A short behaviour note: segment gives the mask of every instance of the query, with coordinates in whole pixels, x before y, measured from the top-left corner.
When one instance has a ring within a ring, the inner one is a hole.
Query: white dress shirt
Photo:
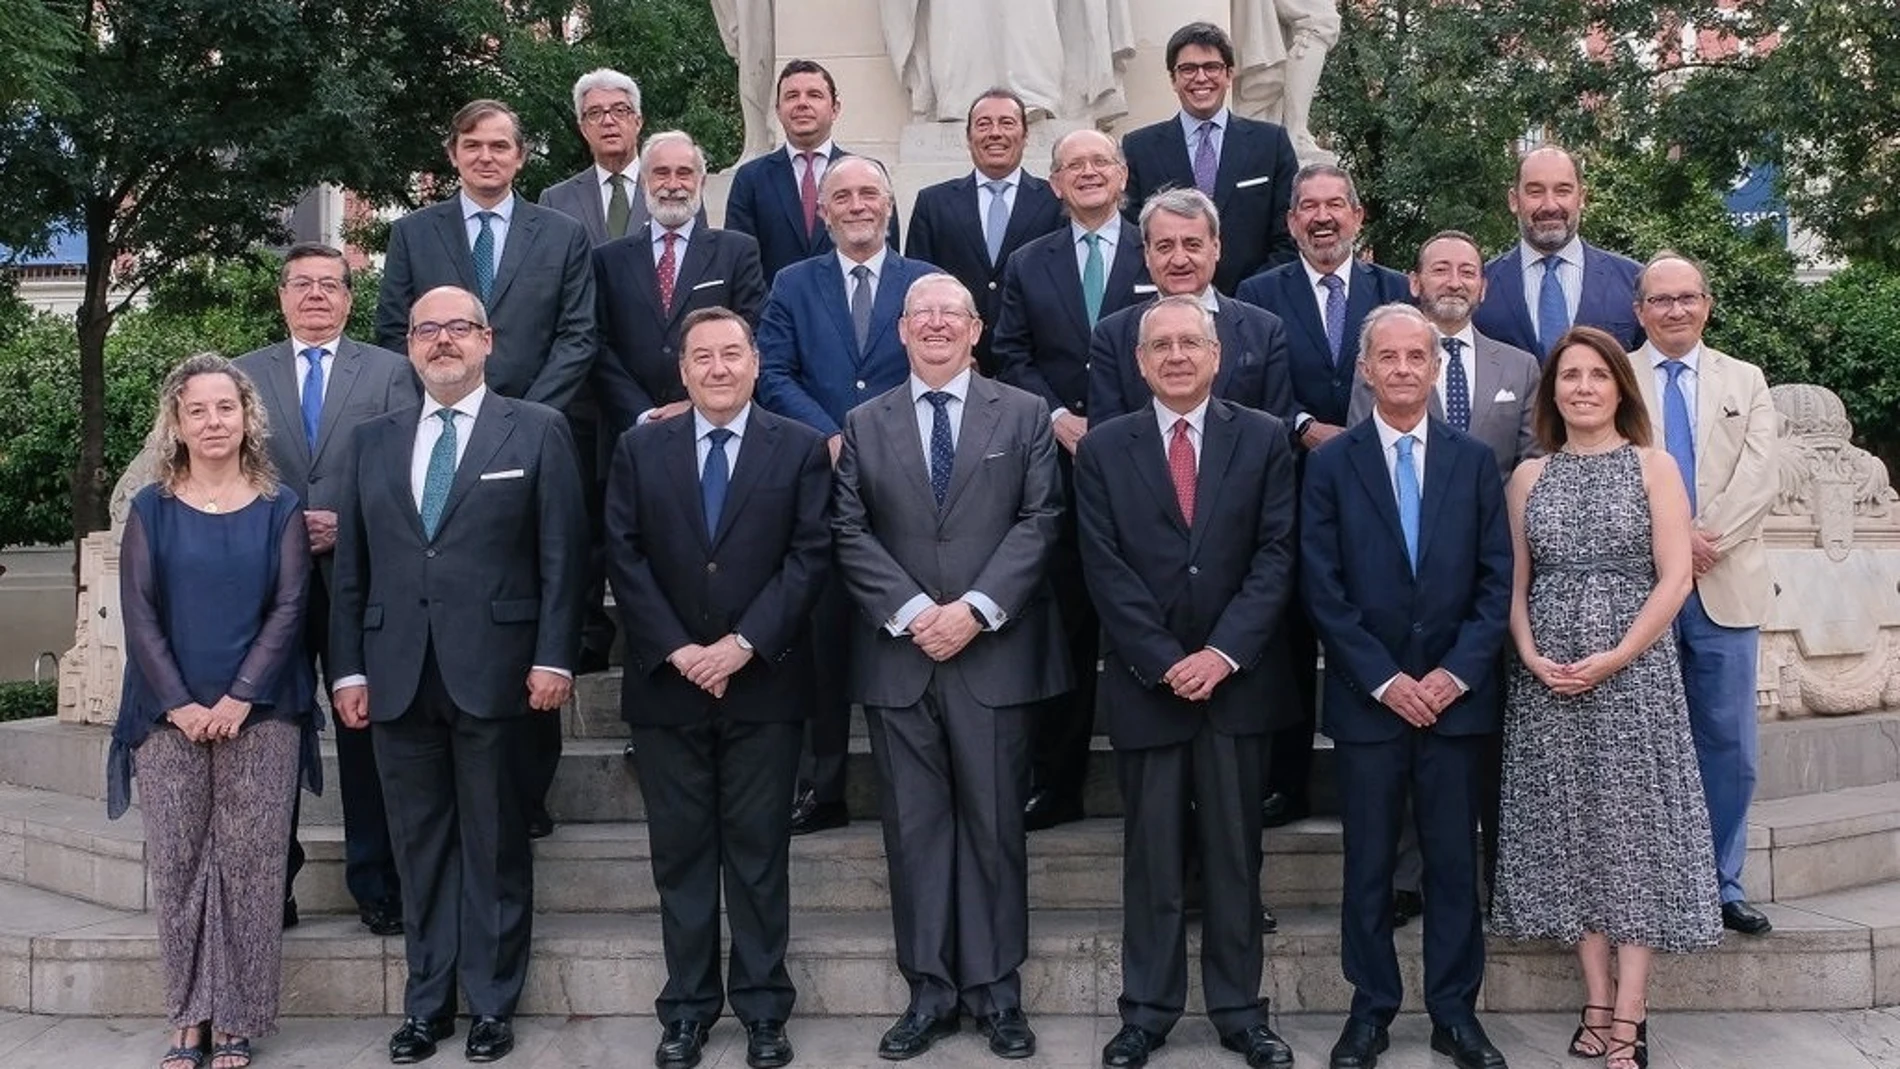
[[[866,283],[870,288],[870,299],[875,304],[884,264],[889,250],[888,244],[880,243],[877,251],[861,264],[870,270],[870,276]],[[838,250],[834,255],[842,273],[847,307],[858,283],[852,272],[860,263],[852,259],[842,250]]]
[[[304,352],[313,347],[322,350],[320,361],[323,395],[327,403],[329,382],[334,365],[337,347],[340,342],[340,335],[319,343],[308,342],[293,335],[290,339],[295,369],[299,404],[303,401],[309,364],[303,357]]]
[[[821,187],[825,176],[832,161],[832,154],[835,149],[834,142],[829,138],[812,150],[816,154],[812,162],[814,184]],[[783,149],[791,162],[792,178],[795,191],[802,186],[805,165],[801,157],[803,153],[788,141],[784,144]]]
[[[724,451],[728,466],[728,477],[734,469],[747,427],[752,404],[748,402],[723,428],[732,433],[732,437],[725,442]],[[697,462],[696,472],[703,478],[706,463],[710,455],[711,443],[708,435],[716,427],[706,416],[695,407],[693,411]]]
[[[1000,195],[1004,200],[1006,217],[1012,212],[1023,172],[1020,166],[1000,179],[991,179],[980,171],[974,171],[973,176],[976,186],[978,218],[986,223],[992,199]],[[1005,189],[999,194],[991,192],[986,186],[990,181],[1001,181],[1005,183]]]
[[[1692,431],[1699,423],[1697,398],[1699,381],[1699,361],[1702,354],[1702,346],[1698,344],[1678,361],[1685,366],[1680,375],[1680,388],[1683,394]],[[1652,348],[1654,353],[1653,372],[1658,404],[1664,404],[1670,379],[1667,364],[1673,359]],[[1660,428],[1664,424],[1663,413],[1657,413],[1656,426]]]
[[[1326,274],[1319,271],[1302,256],[1299,261],[1309,281],[1309,293],[1315,300],[1320,322],[1324,325],[1326,304],[1330,293],[1322,281]],[[1332,271],[1342,282],[1341,295],[1349,303],[1351,294],[1353,261],[1349,260]],[[1342,341],[1342,359],[1346,357],[1345,347],[1355,345],[1357,340],[1349,338]]]
[[[1580,237],[1574,237],[1555,254],[1561,259],[1557,269],[1566,301],[1568,322],[1575,326],[1584,276],[1584,252]],[[1545,272],[1542,260],[1546,254],[1520,241],[1520,259],[1524,296],[1531,323],[1535,327],[1538,321],[1539,300]]]
[[[935,418],[935,406],[924,398],[931,388],[913,373],[908,379],[926,474],[930,474],[930,444]],[[960,427],[972,371],[967,367],[939,389],[953,398],[944,406],[950,426],[953,454],[960,437]],[[909,600],[885,623],[886,631],[893,636],[903,635],[917,616],[934,604],[927,594],[919,593]],[[964,593],[958,600],[974,607],[986,622],[985,630],[997,630],[1007,621],[1007,615],[993,599],[976,589]]]
[[[638,156],[627,167],[627,169],[617,172],[610,171],[596,163],[594,167],[597,181],[597,190],[600,197],[604,219],[609,211],[613,192],[612,178],[616,173],[625,180],[625,188],[631,212],[636,197],[642,196],[638,186]]]
[[[1201,125],[1206,121],[1214,124],[1211,134],[1217,174],[1224,147],[1224,136],[1231,117],[1230,107],[1223,106],[1217,113],[1206,120],[1199,119],[1182,110],[1177,116],[1186,138],[1186,147],[1190,161],[1194,158],[1199,146]]]
[[[477,217],[479,212],[488,211],[496,217],[489,220],[494,249],[494,265],[498,273],[516,204],[517,197],[512,192],[493,208],[484,208],[474,202],[464,193],[458,194],[470,250],[472,251],[481,229],[481,220]]]
[[[1441,368],[1436,384],[1436,392],[1443,412],[1450,413],[1447,401],[1447,384],[1450,358],[1442,343],[1447,338],[1455,338],[1463,342],[1459,356],[1459,362],[1464,372],[1468,398],[1474,421],[1480,403],[1475,380],[1475,332],[1468,320],[1466,325],[1456,333],[1447,335],[1434,330],[1438,343],[1438,352],[1441,362]]]

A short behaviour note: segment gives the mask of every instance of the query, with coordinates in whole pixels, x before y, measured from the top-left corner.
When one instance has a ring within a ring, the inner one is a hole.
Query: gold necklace
[[[220,503],[223,496],[228,492],[241,484],[233,484],[220,488],[214,492],[204,489],[194,482],[189,482],[193,495],[201,499],[202,503],[198,507],[201,511],[211,514],[218,514],[222,511]]]

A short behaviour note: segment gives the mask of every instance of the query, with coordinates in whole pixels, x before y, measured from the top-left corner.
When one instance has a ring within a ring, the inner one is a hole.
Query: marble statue
[[[738,71],[738,85],[744,124],[744,146],[740,162],[769,152],[777,142],[775,108],[777,66],[774,0],[711,0],[725,50],[735,59]]]
[[[888,52],[901,84],[908,94],[914,122],[963,122],[970,103],[987,89],[1001,85],[1019,93],[1034,116],[1107,123],[1127,112],[1122,80],[1122,68],[1135,49],[1128,0],[879,0],[880,18]]]
[[[128,466],[115,485],[109,503],[110,529],[89,534],[80,544],[80,573],[74,646],[61,657],[58,693],[58,718],[65,722],[108,724],[116,722],[125,654],[123,624],[120,613],[119,546],[132,497],[155,478],[156,455],[148,445]]]
[[[1233,109],[1243,116],[1277,123],[1286,128],[1301,163],[1336,162],[1336,156],[1319,146],[1310,130],[1310,113],[1327,56],[1340,37],[1341,23],[1336,0],[1232,0],[1230,34],[1237,49]]]

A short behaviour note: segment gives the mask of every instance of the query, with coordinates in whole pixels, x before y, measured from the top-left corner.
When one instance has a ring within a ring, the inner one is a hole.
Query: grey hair
[[[1184,219],[1207,218],[1211,236],[1218,239],[1220,234],[1219,210],[1208,196],[1195,187],[1184,188],[1165,188],[1149,197],[1142,207],[1138,220],[1144,245],[1149,237],[1149,221],[1155,213],[1164,212]]]
[[[1359,337],[1359,351],[1358,360],[1362,362],[1368,358],[1370,351],[1370,342],[1376,327],[1391,319],[1406,319],[1415,322],[1424,328],[1429,335],[1435,336],[1433,325],[1428,317],[1414,304],[1393,302],[1381,305],[1373,309],[1363,322]]]
[[[573,107],[576,119],[580,119],[585,95],[592,90],[606,90],[622,92],[628,97],[636,116],[642,112],[641,94],[637,84],[631,77],[611,68],[598,68],[581,76],[574,85],[572,92]]]
[[[1211,341],[1218,343],[1217,327],[1213,315],[1197,295],[1177,294],[1157,299],[1142,312],[1138,325],[1138,344],[1146,346],[1149,320],[1159,311],[1170,308],[1188,308],[1196,312],[1202,332]]]
[[[660,144],[681,143],[689,147],[693,154],[695,167],[703,177],[707,170],[707,161],[702,149],[690,135],[681,130],[665,130],[650,135],[645,141],[641,150],[638,168],[643,174],[648,160],[648,153]]]
[[[1356,209],[1361,207],[1361,201],[1354,181],[1349,173],[1337,165],[1325,163],[1313,163],[1301,167],[1292,181],[1290,193],[1290,203],[1296,207],[1299,202],[1301,188],[1308,181],[1323,177],[1331,177],[1339,179],[1344,182],[1347,192],[1347,199],[1350,206]]]
[[[946,285],[954,287],[961,295],[964,310],[973,317],[979,317],[973,296],[967,287],[953,275],[942,272],[934,272],[919,277],[906,289],[903,306],[906,312],[910,311],[910,296],[926,285]]]
[[[887,199],[893,202],[893,211],[895,199],[894,188],[887,168],[881,161],[873,157],[854,154],[849,154],[838,158],[829,165],[820,183],[820,196],[825,197],[835,174],[839,173],[846,164],[857,161],[868,163],[877,174],[880,185]]]

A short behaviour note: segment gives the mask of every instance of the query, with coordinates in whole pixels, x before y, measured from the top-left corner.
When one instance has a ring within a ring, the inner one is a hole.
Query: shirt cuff
[[[658,410],[657,408],[651,408],[639,414],[636,419],[636,426],[645,424],[652,421],[655,417]]]
[[[552,666],[542,665],[532,665],[531,670],[543,671],[553,673],[564,677],[570,680],[574,678],[573,672],[567,669]]]
[[[926,594],[919,593],[904,604],[885,624],[886,631],[893,637],[903,636],[916,617],[934,604]]]
[[[959,600],[972,606],[980,613],[986,622],[988,630],[993,631],[1000,629],[1007,621],[1007,614],[991,598],[979,591],[972,590],[963,594]]]
[[[754,645],[742,634],[735,631],[733,635],[736,644],[743,650],[747,652],[754,652]]]
[[[1050,415],[1052,424],[1061,417],[1069,415],[1071,411],[1065,406],[1054,409]]]
[[[1229,666],[1230,672],[1238,672],[1241,668],[1236,660],[1220,649],[1210,645],[1205,648],[1217,654]]]
[[[331,691],[333,695],[338,691],[352,687],[367,685],[367,676],[362,674],[346,676],[334,681],[331,686]]]
[[[1383,695],[1385,692],[1400,675],[1396,673],[1371,691],[1371,697],[1376,701],[1383,701]]]
[[[1454,673],[1451,673],[1447,668],[1446,674],[1454,683],[1458,687],[1461,694],[1469,693],[1470,687]]]

